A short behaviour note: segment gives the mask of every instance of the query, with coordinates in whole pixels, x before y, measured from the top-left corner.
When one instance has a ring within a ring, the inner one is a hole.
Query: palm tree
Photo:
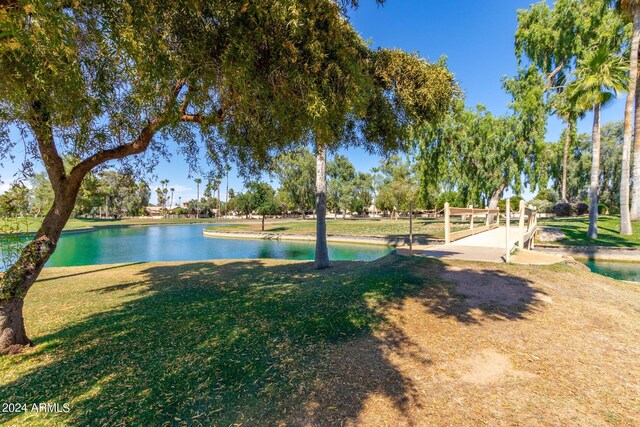
[[[166,217],[166,212],[167,190],[167,186],[170,180],[166,179],[160,181],[162,188],[163,197],[162,204],[164,216]]]
[[[174,188],[170,188],[171,195],[170,202],[170,209],[173,209],[173,197],[175,189]]]
[[[640,46],[640,0],[623,0],[619,3],[623,12],[633,20],[633,28],[630,53],[629,74],[629,86],[625,105],[623,142],[620,189],[620,234],[625,235],[632,235],[632,229],[631,220],[640,220],[640,131],[638,127],[640,123],[640,112],[637,106],[637,101],[640,97],[640,88],[637,84],[638,72],[638,50]],[[633,171],[634,187],[631,211],[629,210],[630,188],[630,165],[632,138],[632,120],[634,101],[636,105],[635,112],[635,131],[633,135],[634,157],[634,167]]]
[[[591,177],[589,191],[589,228],[586,236],[593,239],[597,239],[598,195],[600,168],[600,114],[601,108],[614,98],[615,94],[626,89],[628,67],[623,58],[614,54],[606,46],[602,46],[589,52],[579,61],[575,74],[575,80],[570,85],[571,94],[577,101],[577,105],[584,110],[593,110],[594,118],[592,134],[592,154]]]
[[[199,218],[199,185],[200,185],[202,181],[200,178],[196,178],[194,181],[197,185],[197,189],[196,208],[196,218]]]

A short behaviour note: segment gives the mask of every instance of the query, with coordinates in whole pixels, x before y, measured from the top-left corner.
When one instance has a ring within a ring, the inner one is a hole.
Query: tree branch
[[[184,122],[191,122],[203,124],[208,124],[225,121],[224,120],[226,116],[225,111],[222,107],[216,111],[215,118],[211,116],[204,116],[198,113],[194,114],[187,114],[183,112],[180,120]]]
[[[552,86],[552,85],[554,77],[561,71],[564,66],[564,62],[560,62],[560,63],[547,77],[547,81],[544,92],[546,92],[553,87]]]
[[[35,136],[41,156],[44,165],[55,192],[58,186],[66,177],[63,160],[58,152],[53,135],[53,129],[50,120],[50,115],[44,106],[42,102],[38,100],[33,102],[31,106],[31,114],[29,118],[29,123]]]
[[[148,147],[152,139],[156,133],[166,122],[168,114],[170,111],[184,85],[184,81],[179,81],[175,86],[171,94],[166,97],[167,104],[165,108],[164,112],[144,126],[137,138],[131,142],[109,149],[102,150],[85,159],[74,167],[71,171],[69,175],[74,181],[81,181],[87,173],[97,166],[108,161],[121,159],[126,157],[144,152]]]

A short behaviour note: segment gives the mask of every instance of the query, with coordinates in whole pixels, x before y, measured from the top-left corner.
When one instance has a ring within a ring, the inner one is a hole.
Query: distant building
[[[150,216],[161,216],[165,213],[171,214],[175,214],[181,207],[177,206],[170,208],[164,208],[161,206],[147,206],[145,209],[146,214]]]

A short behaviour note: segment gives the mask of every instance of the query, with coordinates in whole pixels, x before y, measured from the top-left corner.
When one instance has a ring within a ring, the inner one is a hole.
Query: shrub
[[[598,213],[601,215],[608,215],[610,212],[609,207],[605,204],[602,203],[598,205]]]
[[[587,214],[589,210],[589,206],[585,203],[580,202],[576,204],[577,215],[582,215]]]
[[[551,201],[542,199],[535,199],[530,202],[530,204],[536,207],[539,213],[552,213],[553,211],[554,205]]]
[[[561,203],[554,204],[553,213],[557,216],[562,217],[582,215],[588,213],[588,205],[582,202],[578,203]]]
[[[553,208],[553,212],[556,216],[561,217],[574,216],[576,215],[576,211],[574,207],[569,203],[556,203]]]
[[[559,197],[557,192],[553,189],[544,189],[539,191],[534,200],[537,200],[546,201],[550,202],[552,206],[559,201]]]

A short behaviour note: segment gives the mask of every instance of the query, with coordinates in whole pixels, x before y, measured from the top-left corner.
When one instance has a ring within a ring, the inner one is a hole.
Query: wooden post
[[[490,222],[491,216],[488,211],[489,209],[489,207],[487,205],[486,208],[485,208],[487,212],[486,213],[486,220],[485,225],[488,226],[490,225]],[[499,221],[499,214],[498,216],[498,223]]]
[[[525,204],[524,200],[520,200],[519,211],[519,249],[524,249],[524,241],[525,229],[524,225],[525,213]]]
[[[409,244],[410,254],[412,254],[412,249],[413,237],[412,228],[413,210],[413,206],[411,202],[409,206],[410,221],[409,240]]]
[[[449,204],[447,201],[444,206],[445,229],[445,243],[450,243],[450,219]]]
[[[506,214],[505,212],[506,228],[506,262],[509,263],[510,261],[510,249],[511,251],[510,244],[510,200],[508,197],[506,200]]]
[[[469,208],[473,210],[472,211],[470,221],[470,229],[472,230],[474,227],[474,220],[473,209],[473,205],[469,205]]]
[[[532,207],[533,211],[532,216],[533,214],[533,223],[532,227],[536,228],[535,229],[535,230],[532,234],[530,242],[530,249],[534,249],[535,241],[535,236],[537,232],[537,209],[536,207]]]

